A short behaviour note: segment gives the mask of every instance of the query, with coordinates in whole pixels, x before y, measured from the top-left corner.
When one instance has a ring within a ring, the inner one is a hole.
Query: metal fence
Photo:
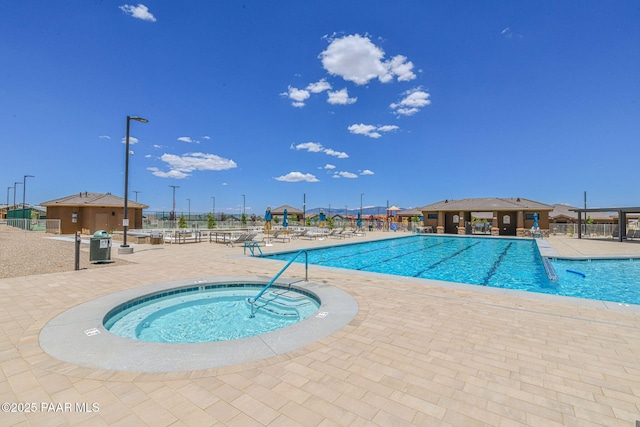
[[[589,237],[610,237],[608,238],[616,237],[619,229],[617,224],[581,224],[581,230],[582,236]],[[577,236],[578,232],[578,224],[573,223],[561,224],[552,223],[550,226],[550,232],[554,235],[562,234],[572,236]]]
[[[6,224],[13,227],[28,231],[43,231],[48,230],[48,225],[46,221],[50,221],[51,220],[30,219],[10,218],[6,218]],[[61,233],[60,232],[60,220],[52,220],[58,222],[57,230],[57,234]]]

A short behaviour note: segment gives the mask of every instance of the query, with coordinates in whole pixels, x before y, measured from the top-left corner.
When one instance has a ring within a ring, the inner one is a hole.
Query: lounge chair
[[[292,236],[293,239],[299,239],[299,238],[304,236],[308,234],[309,232],[308,228],[303,230],[295,232]]]
[[[234,239],[229,242],[227,246],[232,247],[237,243],[242,243],[249,242],[253,241],[253,240],[258,233],[252,232],[254,233],[243,233]]]
[[[327,237],[342,238],[346,238],[346,236],[342,235],[342,230],[333,229],[325,236]]]
[[[271,235],[268,234],[263,237],[262,241],[264,242],[268,240],[272,240],[284,242],[289,242],[291,239],[286,233],[284,230],[277,230]]]

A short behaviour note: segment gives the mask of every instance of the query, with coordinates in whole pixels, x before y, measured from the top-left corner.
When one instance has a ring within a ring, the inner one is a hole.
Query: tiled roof
[[[81,192],[68,196],[41,203],[41,205],[46,207],[55,206],[88,206],[122,207],[124,206],[124,198],[107,193],[103,193]],[[128,207],[133,208],[139,208],[146,209],[148,206],[139,202],[128,200]]]
[[[295,208],[288,205],[282,205],[282,206],[275,208],[271,210],[272,214],[281,215],[283,215],[284,211],[284,209],[287,209],[287,213],[290,214],[302,215],[304,211]]]
[[[573,218],[577,220],[577,212],[571,211],[569,209],[579,209],[579,208],[572,206],[564,204],[556,204],[552,205],[554,209],[549,213],[549,218],[552,219],[556,218],[561,217]],[[586,216],[590,217],[595,220],[608,220],[613,219],[618,217],[617,212],[589,212]]]
[[[550,211],[554,208],[549,205],[523,198],[466,198],[468,199],[450,200],[441,201],[428,205],[417,208],[422,211],[476,211],[513,210],[522,210],[526,211],[539,210],[545,210]]]

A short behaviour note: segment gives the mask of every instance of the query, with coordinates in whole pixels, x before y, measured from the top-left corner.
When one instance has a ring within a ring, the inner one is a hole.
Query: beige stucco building
[[[538,226],[541,231],[548,232],[549,228],[549,212],[553,210],[553,206],[522,198],[469,198],[457,200],[445,200],[418,208],[424,216],[424,225],[431,228],[439,234],[471,234],[472,216],[488,217],[491,224],[491,234],[496,236],[500,235],[511,236],[523,236],[534,226],[534,215],[538,213]]]
[[[114,231],[123,231],[124,205],[124,198],[107,193],[98,193],[83,192],[46,202],[40,204],[47,208],[47,219],[60,219],[60,234],[72,234],[77,231],[85,233],[93,233],[98,230],[105,230],[110,233]],[[149,206],[128,199],[128,209],[129,229],[137,229],[142,228],[143,210]]]

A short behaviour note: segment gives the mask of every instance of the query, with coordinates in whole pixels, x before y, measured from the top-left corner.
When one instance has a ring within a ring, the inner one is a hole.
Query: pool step
[[[262,296],[255,304],[256,309],[262,309],[276,315],[285,316],[299,316],[299,312],[298,309],[312,304],[304,295],[284,289],[275,289],[266,292]]]

